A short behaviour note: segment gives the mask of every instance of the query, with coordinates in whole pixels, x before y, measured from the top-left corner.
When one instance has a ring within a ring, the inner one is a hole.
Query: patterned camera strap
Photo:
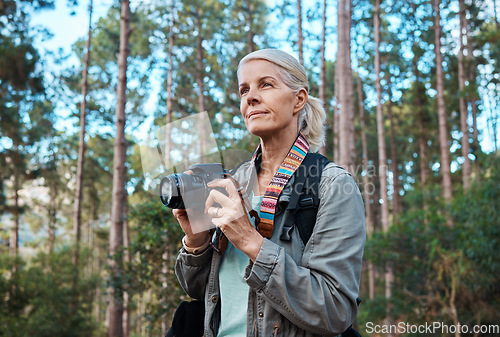
[[[307,154],[309,149],[309,145],[302,133],[299,133],[298,137],[281,165],[268,186],[264,195],[260,210],[260,222],[257,226],[258,231],[265,237],[269,238],[272,236],[274,224],[274,218],[278,199],[282,191],[294,173],[301,164]],[[255,162],[256,159],[261,152],[260,143],[251,161]]]

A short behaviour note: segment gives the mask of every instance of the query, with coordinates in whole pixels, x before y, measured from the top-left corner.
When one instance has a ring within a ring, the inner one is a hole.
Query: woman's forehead
[[[238,82],[245,82],[252,79],[260,78],[264,76],[272,76],[280,79],[279,67],[276,65],[266,60],[258,59],[248,61],[241,65],[238,71]]]

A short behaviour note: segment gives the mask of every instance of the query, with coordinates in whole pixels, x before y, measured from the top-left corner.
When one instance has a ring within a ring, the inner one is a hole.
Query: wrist
[[[183,244],[184,242],[190,247],[198,247],[202,245],[208,241],[209,236],[207,232],[203,232],[201,233],[194,234],[188,235],[186,234],[183,239]]]
[[[199,239],[195,241],[190,239],[186,236],[183,237],[182,242],[184,248],[188,253],[193,254],[199,254],[206,250],[209,247],[210,237],[207,235],[202,237],[204,237],[204,239]]]
[[[259,233],[258,237],[257,235],[254,241],[253,239],[250,244],[247,247],[247,255],[254,264],[256,260],[261,249],[264,239]]]

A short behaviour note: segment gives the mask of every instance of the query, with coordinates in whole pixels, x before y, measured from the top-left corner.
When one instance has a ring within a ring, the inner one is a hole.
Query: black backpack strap
[[[287,209],[292,212],[294,219],[295,220],[284,225],[283,231],[280,237],[281,241],[289,241],[291,238],[291,232],[295,225],[298,230],[303,243],[306,244],[312,234],[316,220],[316,216],[319,204],[319,187],[322,173],[324,168],[329,162],[327,158],[320,154],[316,153],[308,153],[299,167],[294,173],[295,177],[291,196]]]

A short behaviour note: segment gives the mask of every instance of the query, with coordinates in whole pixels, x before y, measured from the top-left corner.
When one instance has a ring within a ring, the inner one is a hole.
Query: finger
[[[230,199],[220,191],[213,189],[215,190],[211,190],[205,204],[205,209],[208,213],[208,209],[216,203],[221,205],[221,207],[227,207],[230,203]]]
[[[186,210],[184,209],[174,209],[173,208],[172,213],[176,219],[177,218],[178,218],[187,214]]]
[[[228,194],[228,195],[231,199],[237,197],[239,197],[239,195],[236,188],[231,180],[227,179],[218,179],[208,183],[207,186],[210,188],[214,188],[218,187],[219,188],[223,188]]]
[[[222,209],[219,207],[209,207],[207,210],[208,215],[213,219],[214,218],[219,218],[223,216]]]

